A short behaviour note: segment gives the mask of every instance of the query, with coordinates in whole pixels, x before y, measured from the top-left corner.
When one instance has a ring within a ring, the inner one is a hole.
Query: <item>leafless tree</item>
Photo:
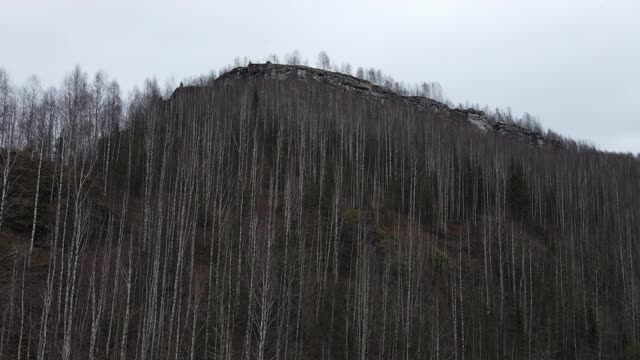
[[[329,57],[326,51],[322,50],[318,55],[317,62],[317,67],[326,70],[330,70],[331,68],[331,62]]]
[[[17,178],[13,170],[17,159],[14,151],[17,146],[17,116],[17,105],[8,74],[4,69],[0,68],[0,122],[1,137],[0,139],[2,147],[0,155],[0,167],[2,179],[0,191],[0,228],[1,230],[8,210],[12,202],[10,196]]]

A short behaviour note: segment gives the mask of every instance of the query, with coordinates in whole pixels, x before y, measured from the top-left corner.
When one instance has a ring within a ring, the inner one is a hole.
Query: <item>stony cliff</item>
[[[221,75],[216,81],[223,82],[254,78],[260,78],[274,80],[289,80],[294,79],[302,81],[310,81],[353,92],[382,99],[392,99],[404,101],[423,110],[443,114],[452,120],[465,122],[476,127],[484,133],[497,133],[524,141],[530,144],[540,146],[550,143],[556,143],[545,138],[543,134],[528,129],[514,123],[499,122],[495,123],[490,122],[484,112],[472,109],[461,109],[451,108],[445,104],[432,99],[416,96],[402,96],[382,86],[348,75],[300,65],[289,65],[273,64],[268,62],[264,64],[250,64],[245,67],[239,67]]]

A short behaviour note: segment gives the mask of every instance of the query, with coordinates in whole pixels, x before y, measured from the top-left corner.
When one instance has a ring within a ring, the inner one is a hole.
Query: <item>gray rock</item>
[[[268,63],[264,64],[250,64],[245,67],[239,67],[221,75],[216,81],[225,82],[242,79],[259,78],[278,80],[296,79],[304,81],[311,81],[321,83],[332,87],[373,97],[380,98],[382,102],[388,99],[392,99],[404,101],[417,107],[418,109],[444,115],[452,120],[467,123],[483,133],[496,133],[523,141],[534,146],[541,146],[548,144],[560,146],[560,142],[553,140],[546,141],[544,135],[530,130],[514,123],[499,122],[494,124],[489,122],[484,112],[471,109],[452,109],[445,104],[429,98],[414,96],[402,96],[389,89],[355,77],[350,75],[299,65],[285,65]]]

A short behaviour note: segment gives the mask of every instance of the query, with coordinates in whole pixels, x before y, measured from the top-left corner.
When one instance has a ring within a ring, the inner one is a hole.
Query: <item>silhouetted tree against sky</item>
[[[301,56],[299,50],[295,50],[290,54],[285,55],[285,63],[291,65],[298,65],[302,64]]]
[[[317,67],[326,70],[330,70],[331,68],[331,62],[329,57],[326,51],[321,51],[318,55],[317,63]]]

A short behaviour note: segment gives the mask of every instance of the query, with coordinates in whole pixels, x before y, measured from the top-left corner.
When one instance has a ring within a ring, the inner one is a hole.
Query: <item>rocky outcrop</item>
[[[294,79],[315,82],[344,90],[382,99],[393,99],[407,102],[423,110],[442,114],[455,121],[460,121],[468,123],[484,133],[496,133],[511,137],[528,143],[532,145],[541,146],[548,143],[543,135],[525,128],[517,124],[500,122],[493,124],[488,120],[484,112],[471,109],[459,109],[451,108],[445,104],[429,98],[414,96],[402,96],[389,89],[349,75],[298,65],[289,65],[273,64],[268,62],[264,64],[250,64],[245,67],[239,67],[221,75],[215,82],[226,82],[244,79],[252,79],[289,80]]]
[[[545,138],[539,133],[531,131],[523,127],[513,123],[498,122],[492,125],[492,129],[496,132],[510,137],[524,139],[529,143],[533,145],[538,145],[540,146],[545,144]]]

